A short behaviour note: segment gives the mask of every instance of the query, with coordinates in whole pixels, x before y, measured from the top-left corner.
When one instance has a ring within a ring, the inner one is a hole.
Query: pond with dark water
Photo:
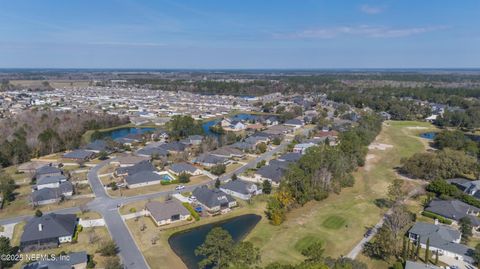
[[[253,214],[248,214],[229,219],[224,221],[203,225],[199,227],[172,235],[168,241],[170,246],[173,250],[182,260],[189,269],[198,269],[198,264],[203,258],[203,257],[195,255],[195,249],[203,243],[208,233],[215,227],[221,227],[229,232],[235,242],[241,241],[256,225],[260,221],[261,216]]]

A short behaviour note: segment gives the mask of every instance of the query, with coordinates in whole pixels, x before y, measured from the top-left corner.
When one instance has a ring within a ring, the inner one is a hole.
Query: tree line
[[[268,200],[266,213],[272,224],[277,225],[281,224],[286,218],[286,213],[292,208],[296,206],[302,206],[309,201],[314,200],[321,200],[326,198],[330,192],[340,192],[341,188],[346,187],[353,186],[354,179],[351,173],[358,167],[364,165],[367,152],[367,147],[375,138],[380,131],[382,122],[379,116],[372,113],[364,115],[359,121],[358,126],[341,134],[340,139],[340,145],[333,147],[326,144],[309,148],[297,163],[291,165],[288,170],[277,191]]]

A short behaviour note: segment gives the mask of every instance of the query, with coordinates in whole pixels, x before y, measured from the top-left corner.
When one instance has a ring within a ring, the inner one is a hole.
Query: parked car
[[[184,185],[179,185],[178,186],[177,185],[175,189],[177,190],[181,190],[186,188],[185,187]]]

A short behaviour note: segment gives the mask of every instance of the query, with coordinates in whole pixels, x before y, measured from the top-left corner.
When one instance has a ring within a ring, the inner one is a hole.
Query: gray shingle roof
[[[232,180],[228,182],[220,187],[222,189],[227,189],[238,193],[247,195],[250,194],[249,187],[254,183],[250,183],[240,180]]]
[[[436,266],[429,264],[428,265],[424,263],[414,262],[410,261],[406,261],[405,265],[405,269],[441,269],[441,267]]]
[[[163,176],[151,171],[143,171],[130,175],[125,178],[125,181],[130,185],[138,184],[140,183],[144,183],[161,180],[163,179]]]
[[[479,208],[469,205],[461,201],[457,200],[447,200],[433,199],[428,205],[425,209],[425,211],[433,212],[434,213],[450,219],[457,220],[457,221],[466,216],[470,218],[474,226],[480,226],[480,221],[477,217],[467,214],[472,211],[480,212]]]
[[[214,164],[218,164],[225,163],[227,160],[227,158],[206,153],[206,154],[199,155],[195,160],[196,163],[201,163]]]
[[[174,199],[163,202],[163,203],[155,201],[149,202],[146,205],[146,209],[150,212],[152,216],[157,222],[170,219],[173,215],[190,215],[189,211],[178,201]]]
[[[295,162],[299,160],[302,156],[302,154],[298,153],[289,152],[289,153],[284,154],[277,159],[281,161],[291,162]]]
[[[186,149],[186,145],[180,142],[174,141],[176,142],[172,142],[161,145],[160,148],[161,148],[168,151],[182,152],[183,151]]]
[[[65,181],[68,179],[63,175],[51,175],[53,176],[48,175],[43,177],[42,177],[37,180],[37,185],[43,185],[48,184],[55,183],[63,181]]]
[[[183,162],[181,163],[175,163],[170,166],[169,169],[179,174],[184,172],[189,173],[194,173],[197,169],[196,167],[188,163]]]
[[[48,174],[63,174],[62,170],[59,169],[59,168],[48,165],[46,165],[41,167],[37,169],[36,170],[36,177],[37,177]]]
[[[60,184],[58,188],[45,188],[32,192],[31,197],[33,203],[37,203],[43,201],[51,200],[60,198],[61,196],[67,194],[65,193],[73,192],[73,186],[69,181],[65,181]]]
[[[80,159],[82,160],[93,157],[95,154],[94,152],[86,150],[78,149],[64,154],[63,156],[64,158],[73,159]]]
[[[409,232],[420,236],[420,242],[425,245],[428,239],[430,246],[441,249],[467,257],[471,255],[472,249],[464,245],[453,242],[452,241],[460,238],[460,233],[458,231],[442,225],[437,225],[426,223],[421,222],[417,222],[409,231]]]
[[[85,149],[90,150],[101,151],[105,151],[108,149],[108,145],[107,145],[106,141],[97,139],[97,140],[94,141],[90,143],[85,146]]]
[[[56,238],[64,236],[73,236],[74,232],[77,222],[77,218],[75,214],[59,214],[51,213],[39,217],[35,217],[28,221],[28,222],[25,226],[24,231],[21,237],[21,244],[23,244],[34,241],[47,239]],[[39,227],[41,225],[42,229],[40,231]]]
[[[166,149],[158,147],[147,147],[140,149],[135,153],[139,155],[154,156],[152,155],[166,156],[168,155],[168,151]]]
[[[127,174],[127,175],[131,175],[144,171],[156,171],[156,169],[152,163],[148,160],[143,160],[145,161],[141,161],[136,164],[132,166],[126,167],[120,167],[116,169],[116,173],[120,175]]]
[[[256,171],[256,174],[258,174],[265,178],[269,179],[277,183],[279,183],[283,177],[286,172],[289,163],[288,162],[284,162],[273,160],[267,165],[262,167]]]
[[[221,206],[222,204],[231,202],[235,201],[234,198],[218,189],[210,189],[205,186],[201,186],[203,187],[197,187],[192,193],[196,198],[198,202],[208,207],[208,208],[212,208],[217,206]]]
[[[237,156],[243,156],[244,154],[243,152],[236,148],[228,146],[224,146],[224,147],[219,148],[211,152],[211,153],[209,154],[224,157],[228,157],[226,158]]]

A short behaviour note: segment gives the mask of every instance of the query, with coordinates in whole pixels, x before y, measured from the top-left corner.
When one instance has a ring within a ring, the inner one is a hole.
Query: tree
[[[388,196],[390,200],[394,203],[398,202],[404,196],[404,192],[402,188],[404,183],[403,180],[399,179],[394,179],[392,183],[389,185],[388,190]]]
[[[282,140],[281,139],[280,137],[275,137],[272,142],[274,145],[280,145]]]
[[[105,151],[101,151],[99,154],[99,160],[107,160],[109,157],[107,152]]]
[[[219,164],[215,165],[210,168],[210,172],[215,175],[217,175],[217,176],[222,174],[225,173],[226,169],[226,168],[225,164]]]
[[[43,214],[43,212],[39,209],[38,208],[35,212],[35,216],[37,217],[41,217]]]
[[[463,244],[467,244],[469,241],[473,233],[472,234],[472,229],[473,229],[471,220],[467,217],[462,217],[459,222],[460,226],[460,231],[462,235],[461,240]]]
[[[116,244],[113,240],[111,240],[103,242],[98,250],[99,253],[103,256],[113,256],[117,254],[118,252],[118,248]]]
[[[217,189],[221,186],[221,182],[219,178],[217,178],[215,182],[215,188],[217,188]]]
[[[257,163],[256,168],[258,169],[264,166],[265,166],[266,162],[266,160],[261,160],[261,161]]]
[[[110,257],[112,258],[108,258],[106,262],[105,269],[123,269],[124,267],[121,263],[119,258],[117,257]]]
[[[234,248],[232,257],[231,261],[234,268],[249,268],[254,265],[260,262],[261,258],[259,249],[256,247],[254,247],[252,243],[247,241],[248,242],[241,242],[237,244]]]
[[[311,244],[301,251],[302,255],[306,256],[307,257],[306,262],[317,263],[322,262],[324,258],[324,250],[323,245],[321,241],[316,241]]]
[[[419,257],[421,245],[420,242],[421,242],[420,239],[422,238],[418,237],[420,238],[417,238],[417,241],[415,255],[414,260],[417,260]]]
[[[262,192],[266,194],[270,194],[272,190],[272,186],[269,180],[264,180],[262,184]]]
[[[265,153],[267,149],[267,145],[263,142],[258,144],[257,143],[256,150],[260,153]]]
[[[430,253],[430,241],[428,237],[426,243],[425,257],[424,261],[427,265],[429,263]]]
[[[208,233],[206,238],[203,244],[198,247],[195,251],[195,255],[202,256],[206,257],[198,263],[200,268],[205,268],[209,267],[214,268],[226,268],[231,261],[231,258],[234,251],[234,242],[230,234],[225,230],[220,227],[215,227]]]
[[[234,173],[231,178],[233,182],[234,181],[238,179],[238,177],[236,173]]]
[[[190,179],[191,175],[187,173],[183,172],[178,176],[178,179],[180,183],[189,183],[190,181]]]
[[[165,125],[168,131],[169,137],[172,139],[180,139],[186,137],[190,135],[203,134],[202,124],[194,120],[191,116],[183,115],[174,115]]]
[[[13,255],[18,251],[18,247],[12,247],[10,243],[10,239],[6,237],[2,236],[0,238],[0,256],[9,255]],[[16,262],[16,260],[14,259],[6,259],[2,258],[1,260],[0,258],[0,268],[5,268],[13,266]]]
[[[4,200],[7,202],[13,201],[15,198],[14,191],[16,187],[15,181],[12,178],[12,177],[2,170],[1,172],[0,170],[0,193]]]
[[[480,243],[476,245],[472,254],[472,257],[474,261],[475,265],[480,266]]]
[[[435,265],[438,265],[439,258],[439,254],[437,249],[435,252],[435,263],[434,261]]]

